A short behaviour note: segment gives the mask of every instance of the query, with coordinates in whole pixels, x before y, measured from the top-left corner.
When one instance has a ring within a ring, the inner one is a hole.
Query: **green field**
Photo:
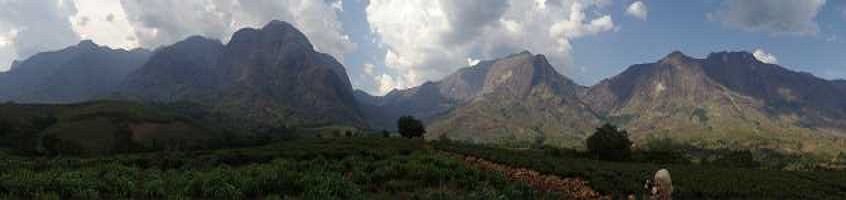
[[[149,199],[172,198],[192,198],[235,199],[246,198],[289,199],[476,199],[529,199],[558,198],[553,194],[538,192],[523,184],[507,181],[501,174],[489,173],[466,167],[458,160],[447,154],[427,147],[420,141],[371,137],[361,138],[319,139],[302,139],[255,147],[204,151],[147,153],[85,158],[5,157],[0,162],[0,198],[53,198],[104,199],[129,198]]]
[[[609,162],[586,159],[566,153],[552,153],[546,150],[511,150],[500,148],[449,142],[425,142],[418,140],[367,136],[360,137],[321,139],[292,139],[259,146],[213,150],[157,152],[88,157],[26,157],[0,154],[0,198],[45,198],[106,199],[129,198],[141,199],[186,198],[239,199],[249,198],[284,199],[559,199],[562,195],[537,190],[524,183],[510,180],[504,175],[465,165],[457,155],[470,155],[517,167],[523,167],[563,177],[577,177],[588,181],[590,186],[604,195],[619,197],[631,194],[643,196],[642,182],[658,169],[665,168],[671,170],[677,199],[722,199],[729,198],[754,199],[846,199],[846,172],[793,172],[697,165],[670,164],[666,165],[626,162]]]

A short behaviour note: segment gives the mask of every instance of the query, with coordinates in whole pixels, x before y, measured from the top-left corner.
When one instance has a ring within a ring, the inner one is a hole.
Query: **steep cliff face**
[[[343,66],[327,54],[316,52],[305,36],[290,24],[279,21],[274,21],[259,29],[243,29],[236,32],[228,44],[222,45],[217,41],[194,37],[156,52],[152,59],[134,74],[125,82],[126,94],[143,100],[171,102],[178,101],[192,101],[209,105],[216,110],[266,125],[315,126],[334,124],[341,124],[364,127],[365,125],[354,97],[352,87]]]
[[[58,51],[40,53],[22,61],[15,61],[10,71],[0,73],[0,101],[11,101],[31,103],[65,103],[85,101],[108,95],[118,89],[121,81],[131,72],[141,66],[150,55],[149,51],[141,49],[129,51],[99,46],[87,39],[78,44]]]
[[[702,146],[718,148],[726,147],[739,148],[769,148],[795,152],[822,149],[832,149],[844,141],[832,136],[843,135],[841,127],[845,122],[837,114],[844,108],[834,102],[797,90],[804,85],[834,93],[836,88],[832,83],[806,74],[789,71],[779,66],[761,63],[748,53],[715,53],[704,59],[691,58],[679,52],[674,52],[658,62],[632,66],[617,76],[604,80],[589,89],[582,99],[590,104],[591,108],[610,122],[622,125],[633,133],[633,137],[640,142],[658,138],[671,138]]]

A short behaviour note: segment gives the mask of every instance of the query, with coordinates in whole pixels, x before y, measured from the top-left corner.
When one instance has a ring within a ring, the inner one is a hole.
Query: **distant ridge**
[[[57,51],[38,53],[25,60],[13,62],[9,71],[0,73],[0,101],[13,101],[25,103],[65,103],[87,101],[108,95],[116,90],[125,76],[142,65],[151,54],[147,49],[136,49],[129,51],[121,49],[113,49],[95,44],[90,40],[82,40],[78,44]]]

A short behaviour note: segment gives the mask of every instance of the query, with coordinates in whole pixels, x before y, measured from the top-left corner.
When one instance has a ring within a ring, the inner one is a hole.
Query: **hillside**
[[[429,133],[425,137],[432,139],[443,137],[467,141],[491,143],[539,143],[571,147],[580,146],[582,141],[599,122],[598,118],[590,110],[577,96],[585,89],[555,71],[543,55],[534,55],[529,52],[522,52],[500,59],[481,62],[475,66],[464,68],[438,82],[430,82],[414,88],[392,92],[383,97],[366,98],[358,97],[364,106],[366,115],[376,127],[391,126],[400,115],[412,115],[428,122]]]
[[[834,155],[843,149],[846,120],[840,116],[845,107],[835,84],[808,74],[791,71],[776,65],[760,63],[749,53],[714,53],[703,59],[691,58],[679,52],[674,52],[658,62],[634,65],[618,75],[602,81],[589,89],[583,98],[592,108],[610,122],[622,125],[632,133],[632,137],[641,144],[654,139],[670,138],[681,142],[710,148],[771,149],[794,153],[799,152],[814,152]]]
[[[330,56],[316,51],[307,38],[298,30],[286,22],[272,21],[260,29],[246,28],[236,32],[225,46],[218,41],[195,36],[156,51],[145,65],[128,76],[123,85],[122,95],[147,102],[176,102],[185,101],[202,104],[211,108],[212,112],[218,112],[235,117],[244,122],[242,128],[253,129],[259,126],[269,126],[274,127],[343,125],[355,127],[366,127],[365,123],[359,111],[348,76],[343,66]]]
[[[96,101],[86,103],[61,105],[39,104],[22,104],[8,103],[0,104],[0,140],[0,148],[6,148],[18,153],[29,154],[107,154],[123,152],[201,147],[212,145],[222,136],[217,131],[206,128],[179,114],[135,103],[114,101]]]
[[[55,51],[36,54],[27,59],[13,63],[9,71],[0,73],[0,101],[13,101],[25,103],[64,103],[85,101],[108,95],[112,92],[116,92],[126,75],[143,65],[151,53],[143,49],[137,49],[129,51],[121,49],[113,49],[95,44],[89,40],[83,40],[79,44]]]

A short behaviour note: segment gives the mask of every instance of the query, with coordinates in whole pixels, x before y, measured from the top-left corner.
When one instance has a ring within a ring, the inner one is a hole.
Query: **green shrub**
[[[306,186],[303,196],[306,199],[314,199],[318,200],[329,199],[361,199],[360,191],[356,185],[346,181],[340,175],[325,173],[309,173],[302,176],[300,180],[298,180],[299,184]]]
[[[587,138],[586,143],[589,152],[600,159],[607,160],[626,160],[630,158],[632,141],[628,137],[627,131],[618,129],[616,126],[610,124],[606,124],[601,127],[597,128],[594,134]]]
[[[410,138],[415,138],[422,137],[426,132],[423,123],[411,116],[401,116],[398,121],[398,131],[403,137]]]

